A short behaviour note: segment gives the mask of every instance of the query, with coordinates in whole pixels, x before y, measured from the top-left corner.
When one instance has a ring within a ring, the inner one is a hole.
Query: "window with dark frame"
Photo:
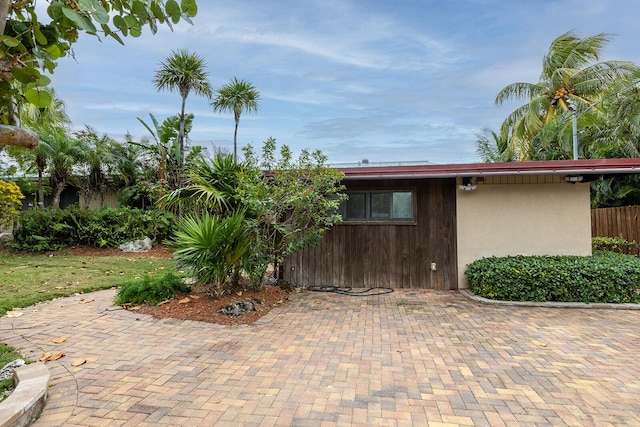
[[[357,221],[414,221],[413,192],[408,190],[401,191],[347,191],[348,199],[341,204],[340,210],[344,222]]]

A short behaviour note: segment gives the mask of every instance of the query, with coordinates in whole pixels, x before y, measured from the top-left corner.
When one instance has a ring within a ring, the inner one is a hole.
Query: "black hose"
[[[359,291],[354,290],[350,287],[324,286],[318,286],[316,287],[309,287],[308,290],[314,292],[327,292],[350,296],[373,296],[386,294],[394,292],[393,288],[381,287],[371,287],[365,290]]]

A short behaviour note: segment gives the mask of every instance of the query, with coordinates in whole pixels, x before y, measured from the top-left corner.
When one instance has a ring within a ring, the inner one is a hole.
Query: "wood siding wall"
[[[640,242],[640,206],[626,206],[624,207],[602,208],[591,210],[591,225],[593,237],[617,237],[621,235],[626,241],[635,241]]]
[[[426,179],[415,180],[347,181],[347,190],[414,190],[416,213],[415,225],[373,224],[369,225],[344,223],[334,227],[326,233],[320,246],[304,250],[288,259],[284,265],[284,278],[297,286],[383,287],[400,288],[457,289],[455,179]],[[436,263],[437,271],[431,271],[431,263]]]

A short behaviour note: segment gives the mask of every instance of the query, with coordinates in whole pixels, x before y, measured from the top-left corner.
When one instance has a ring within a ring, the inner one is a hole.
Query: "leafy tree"
[[[344,188],[340,183],[344,175],[337,170],[326,166],[327,157],[318,150],[313,151],[303,150],[296,160],[288,146],[284,145],[277,152],[277,142],[273,137],[264,142],[261,155],[256,155],[251,146],[245,147],[244,152],[247,163],[265,171],[256,185],[249,187],[244,196],[248,212],[252,212],[254,224],[259,236],[258,242],[261,246],[259,254],[262,258],[254,261],[258,266],[272,262],[275,275],[278,267],[286,257],[304,248],[316,246],[321,242],[324,232],[343,220],[338,212],[339,205],[347,196],[339,192]]]
[[[190,92],[194,92],[197,95],[211,97],[212,91],[207,77],[208,73],[204,70],[205,62],[203,58],[186,50],[172,51],[170,56],[163,62],[161,62],[161,67],[156,73],[153,81],[158,90],[164,90],[177,91],[180,95],[182,99],[180,114],[180,126],[178,138],[180,157],[178,165],[178,169],[180,176],[184,171],[184,158],[185,120],[185,108],[186,100]]]
[[[155,34],[159,24],[171,27],[181,20],[189,21],[197,12],[196,0],[159,0],[137,1],[109,0],[86,0],[76,1],[48,0],[47,13],[51,21],[45,24],[38,16],[36,9],[37,0],[0,0],[0,145],[36,146],[38,140],[36,134],[20,127],[16,106],[27,102],[41,109],[50,104],[52,99],[49,93],[43,90],[51,81],[43,72],[52,73],[59,59],[67,55],[73,45],[82,33],[114,39],[121,44],[126,36],[139,37],[146,26]]]
[[[251,82],[244,80],[239,80],[234,76],[232,81],[217,90],[217,95],[211,104],[215,112],[233,112],[235,121],[234,134],[234,145],[233,160],[237,162],[237,134],[239,122],[242,112],[247,112],[249,113],[258,111],[258,102],[260,98],[260,93]]]
[[[555,143],[558,139],[557,132],[566,133],[569,107],[575,108],[580,115],[588,110],[601,111],[598,104],[610,88],[622,78],[631,74],[637,68],[629,62],[615,61],[597,62],[602,48],[609,40],[607,34],[599,34],[581,39],[572,32],[567,32],[554,40],[543,60],[540,78],[537,83],[516,82],[508,85],[499,92],[496,98],[497,105],[512,99],[526,99],[528,103],[518,108],[508,116],[501,126],[502,137],[508,137],[508,150],[520,160],[537,158],[535,143]]]

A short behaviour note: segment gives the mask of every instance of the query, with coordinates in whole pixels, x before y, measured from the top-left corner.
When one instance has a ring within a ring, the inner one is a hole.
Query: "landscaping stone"
[[[256,310],[254,303],[248,300],[246,301],[239,301],[232,303],[225,307],[220,310],[220,314],[221,313],[231,316],[239,316],[247,312]]]
[[[22,359],[17,359],[13,361],[8,363],[1,369],[0,370],[0,381],[12,378],[14,369],[25,365],[25,361]]]
[[[150,238],[146,237],[145,239],[131,241],[123,244],[119,246],[119,249],[124,252],[145,252],[151,250],[152,246],[152,242]]]

